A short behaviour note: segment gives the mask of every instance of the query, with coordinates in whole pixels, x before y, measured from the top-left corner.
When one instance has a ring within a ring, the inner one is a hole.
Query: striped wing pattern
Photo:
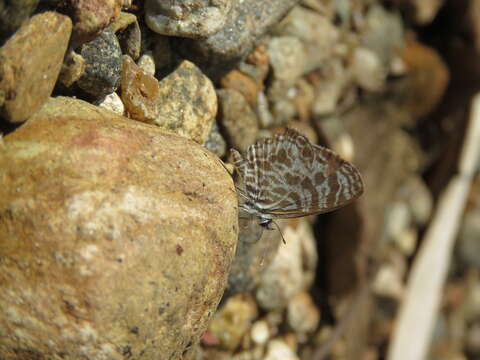
[[[292,129],[287,129],[284,134],[261,140],[247,149],[246,159],[236,151],[232,152],[235,164],[245,184],[246,196],[251,200],[252,212],[280,218],[298,217],[313,214],[328,212],[343,206],[360,196],[363,192],[363,182],[357,169],[330,150],[310,143],[307,138]]]

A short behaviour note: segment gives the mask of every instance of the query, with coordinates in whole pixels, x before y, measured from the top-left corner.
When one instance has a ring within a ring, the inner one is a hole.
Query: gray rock
[[[115,91],[120,84],[122,60],[122,52],[117,38],[111,30],[105,29],[93,40],[83,45],[79,54],[85,59],[86,64],[84,73],[77,83],[81,89],[95,97],[100,98]]]
[[[250,52],[256,44],[258,40],[290,10],[299,0],[285,0],[281,1],[273,0],[245,0],[241,1],[235,1],[230,12],[225,26],[219,31],[205,39],[192,41],[188,39],[184,40],[181,45],[181,50],[182,54],[200,66],[211,78],[216,79],[220,78],[224,73],[230,69]]]
[[[210,151],[216,155],[221,158],[222,157],[226,154],[226,142],[222,135],[220,134],[217,123],[214,120],[211,131],[208,137],[204,146]]]
[[[145,6],[145,20],[149,28],[154,32],[165,35],[192,38],[204,38],[215,33],[223,27],[227,20],[227,16],[235,0],[174,0],[170,1],[158,0],[147,0]]]

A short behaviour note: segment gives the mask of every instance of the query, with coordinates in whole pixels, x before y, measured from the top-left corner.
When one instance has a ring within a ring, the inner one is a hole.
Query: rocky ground
[[[480,123],[480,1],[476,0],[171,0],[20,0],[0,3],[0,309],[0,359],[128,359],[283,360],[480,359],[480,191],[479,165]],[[258,226],[258,220],[239,218],[235,176],[228,149],[244,152],[255,141],[283,132],[286,127],[294,128],[317,144],[327,146],[360,169],[366,189],[361,199],[330,214],[278,221],[271,231]]]

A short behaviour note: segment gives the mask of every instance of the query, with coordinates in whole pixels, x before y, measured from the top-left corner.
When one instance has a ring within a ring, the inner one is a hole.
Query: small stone
[[[74,24],[72,38],[73,48],[75,48],[79,45],[92,40],[104,29],[120,15],[121,2],[117,0],[107,0],[103,1],[91,0],[84,0],[80,1],[76,0],[65,0],[65,7],[68,14],[72,19]]]
[[[388,66],[391,62],[393,58],[403,46],[403,24],[399,14],[387,11],[386,9],[379,5],[373,5],[368,11],[365,17],[365,23],[362,35],[362,45],[374,52],[384,66]],[[388,33],[388,37],[384,35]]]
[[[259,345],[264,345],[268,340],[270,336],[270,330],[268,324],[265,320],[260,320],[255,322],[252,326],[251,331],[251,337],[254,343],[258,344]]]
[[[417,247],[418,237],[418,233],[416,228],[412,227],[405,228],[399,235],[394,238],[394,243],[401,252],[406,256],[411,256],[415,251]]]
[[[389,206],[387,210],[384,225],[384,233],[387,239],[395,241],[397,239],[410,227],[411,219],[411,214],[408,205],[403,201],[396,201]]]
[[[86,65],[84,73],[77,83],[80,88],[86,92],[98,98],[103,97],[113,92],[119,87],[122,67],[121,49],[116,36],[111,30],[105,28],[94,40],[87,43],[82,46],[80,54],[86,61]]]
[[[366,48],[358,47],[354,49],[351,69],[354,78],[359,86],[364,89],[369,91],[376,92],[380,91],[384,88],[387,71],[374,52]]]
[[[306,58],[306,54],[304,50],[304,46],[298,38],[291,36],[285,36],[283,37],[275,37],[270,40],[267,47],[273,73],[272,74],[274,81],[280,81],[286,86],[292,86],[300,77],[304,71],[304,65]]]
[[[216,312],[209,326],[209,331],[216,336],[219,340],[221,347],[228,350],[235,350],[239,345],[243,336],[251,326],[252,321],[257,315],[257,309],[254,300],[246,295],[240,294],[229,298],[224,306]]]
[[[333,59],[327,62],[322,69],[318,71],[318,76],[320,78],[316,81],[315,88],[315,97],[312,109],[313,114],[318,117],[333,114],[337,109],[337,104],[342,94],[345,87],[350,80],[344,65],[340,59]]]
[[[304,58],[301,63],[295,65],[302,73],[306,73],[318,68],[323,65],[324,61],[332,57],[335,46],[338,42],[339,38],[339,34],[337,29],[327,17],[305,8],[296,5],[289,13],[273,30],[275,34],[283,36],[290,36],[300,40],[303,46],[302,51]]]
[[[246,100],[238,91],[231,89],[221,89],[217,91],[219,104],[220,122],[226,135],[226,138],[230,146],[242,152],[246,151],[248,146],[254,143],[256,139],[258,130],[258,120],[255,114]]]
[[[133,119],[144,122],[153,124],[156,120],[159,114],[158,103],[160,96],[160,85],[156,78],[143,72],[127,54],[123,56],[121,97],[127,112]]]
[[[266,354],[263,360],[299,360],[295,353],[283,340],[279,339],[274,339],[269,342]]]
[[[244,96],[248,103],[252,108],[256,106],[257,100],[257,95],[259,91],[259,88],[255,81],[249,76],[240,71],[235,69],[230,72],[221,79],[220,82],[221,86],[224,88],[236,90]]]
[[[24,23],[20,29],[0,48],[0,113],[7,122],[14,123],[20,123],[26,120],[41,107],[51,94],[59,75],[70,36],[72,27],[71,20],[67,17],[54,12],[44,12],[33,17]]]
[[[136,16],[132,14],[128,13],[122,12],[119,17],[115,22],[111,24],[109,28],[115,33],[118,38],[120,45],[123,54],[129,55],[132,59],[136,60],[140,56],[141,48],[141,31]]]
[[[174,0],[166,2],[162,0],[147,0],[145,6],[145,20],[149,28],[153,31],[160,34],[179,37],[200,38],[204,38],[215,33],[225,25],[227,17],[233,2],[229,0],[218,0],[214,1],[198,0],[191,0],[187,1],[181,0]]]
[[[214,122],[210,133],[204,146],[210,151],[216,155],[221,158],[226,154],[226,142],[222,135],[220,134],[217,123],[215,122]]]
[[[103,100],[98,103],[98,106],[109,110],[119,115],[124,115],[125,109],[124,105],[118,94],[114,92],[106,96]]]
[[[274,123],[273,115],[271,113],[269,107],[268,99],[264,92],[262,91],[257,93],[256,111],[259,121],[260,128],[264,129],[272,127]]]
[[[399,191],[399,195],[404,199],[406,199],[412,216],[412,220],[417,224],[421,226],[426,224],[432,214],[433,204],[433,197],[429,189],[421,177],[415,175],[408,178]]]
[[[200,144],[204,144],[208,137],[217,112],[217,98],[213,84],[194,64],[188,61],[183,61],[172,73],[160,81],[160,98],[158,104],[159,115],[155,122],[159,126],[191,139]]]
[[[142,69],[144,73],[153,77],[155,74],[155,63],[154,58],[152,52],[148,51],[141,56],[137,63],[138,66]]]
[[[257,303],[264,309],[267,310],[283,309],[294,296],[306,288],[303,272],[302,255],[302,251],[299,234],[290,225],[282,232],[286,243],[279,246],[276,256],[263,274],[256,292]]]
[[[317,329],[320,319],[320,314],[311,297],[307,292],[301,292],[291,299],[287,308],[287,324],[297,333],[311,333]]]
[[[85,61],[83,57],[71,50],[65,57],[61,70],[59,77],[59,80],[64,86],[69,87],[74,83],[79,80],[79,79],[83,74],[85,70]]]
[[[404,293],[404,286],[400,275],[394,266],[389,264],[386,264],[381,266],[374,278],[372,285],[373,292],[377,295],[380,296],[394,299],[399,301],[402,297]]]

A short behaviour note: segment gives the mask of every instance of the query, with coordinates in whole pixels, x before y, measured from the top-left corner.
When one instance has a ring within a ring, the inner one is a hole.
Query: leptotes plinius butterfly
[[[326,148],[310,143],[306,137],[291,129],[287,129],[284,134],[261,140],[247,149],[246,158],[242,157],[238,151],[231,149],[235,166],[243,181],[245,189],[239,191],[241,196],[240,209],[248,214],[260,217],[260,225],[267,227],[274,218],[291,218],[323,213],[337,209],[351,202],[363,193],[363,183],[359,172],[353,165],[342,159],[332,151]]]

